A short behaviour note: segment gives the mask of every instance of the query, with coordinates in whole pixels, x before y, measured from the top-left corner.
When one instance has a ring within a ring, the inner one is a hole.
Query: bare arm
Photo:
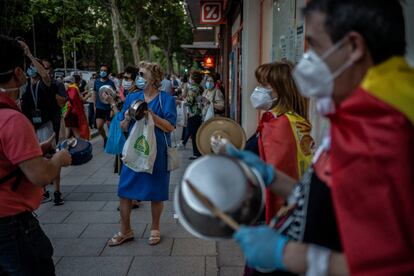
[[[51,183],[60,173],[61,167],[71,165],[71,156],[67,150],[62,150],[57,153],[50,159],[46,159],[43,157],[37,157],[22,162],[18,165],[29,181],[38,186],[45,186]]]
[[[287,270],[299,274],[305,274],[307,270],[307,255],[308,245],[298,242],[290,241],[286,246],[284,253],[284,262],[286,266]],[[329,261],[328,275],[348,275],[349,273],[345,257],[343,253],[332,252]]]
[[[31,61],[36,68],[38,73],[47,87],[50,87],[51,83],[51,81],[50,77],[48,73],[41,63],[37,61],[30,51],[30,50],[26,43],[19,41],[19,42],[23,49],[25,54]]]
[[[163,119],[151,111],[149,111],[151,114],[153,118],[154,122],[155,125],[163,131],[168,133],[172,132],[175,128],[168,120]]]
[[[296,185],[297,185],[298,181],[297,181],[281,171],[277,170],[276,172],[276,176],[273,181],[269,186],[269,189],[275,194],[284,198],[285,200],[290,195]]]

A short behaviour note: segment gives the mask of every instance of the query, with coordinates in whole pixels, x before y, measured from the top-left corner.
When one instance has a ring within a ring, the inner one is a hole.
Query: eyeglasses
[[[130,76],[124,76],[122,77],[126,80],[132,79]]]
[[[139,74],[138,72],[139,76],[144,77],[144,72],[139,72]]]

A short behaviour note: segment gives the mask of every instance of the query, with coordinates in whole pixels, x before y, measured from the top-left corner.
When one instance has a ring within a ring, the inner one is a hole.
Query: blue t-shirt
[[[114,90],[116,90],[115,85],[112,80],[108,79],[104,82],[101,81],[101,79],[96,79],[94,85],[95,94],[96,98],[96,108],[106,110],[111,110],[111,108],[110,104],[106,104],[102,103],[99,97],[98,92],[100,88],[104,85],[108,85],[112,86]]]

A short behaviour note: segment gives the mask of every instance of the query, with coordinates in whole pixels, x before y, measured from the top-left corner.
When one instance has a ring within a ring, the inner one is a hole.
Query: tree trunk
[[[129,41],[131,45],[134,61],[134,65],[137,66],[140,62],[141,59],[140,58],[138,43],[138,39],[133,38],[129,40]]]
[[[63,42],[62,50],[63,54],[64,69],[65,75],[66,77],[67,71],[67,59],[65,47]]]
[[[120,13],[118,8],[114,3],[113,7],[113,11],[116,15],[117,24],[125,38],[127,39],[131,46],[131,48],[133,55],[134,61],[134,65],[137,66],[140,62],[139,45],[138,41],[141,34],[141,25],[137,22],[139,21],[135,20],[135,30],[133,35],[130,34],[122,23],[120,19],[121,19]],[[113,2],[116,0],[110,0]]]
[[[116,61],[117,67],[117,72],[122,72],[124,68],[124,63],[122,49],[120,41],[119,29],[118,22],[119,21],[118,16],[115,0],[111,0],[111,18],[113,37],[114,43],[113,48],[114,46],[114,53]]]
[[[181,62],[178,57],[177,59],[176,57],[178,68],[178,75],[181,75]]]
[[[173,72],[173,55],[169,53],[167,58],[168,70],[168,74],[172,74]]]

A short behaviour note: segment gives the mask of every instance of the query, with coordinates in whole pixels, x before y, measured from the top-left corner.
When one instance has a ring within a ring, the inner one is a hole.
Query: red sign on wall
[[[225,19],[223,15],[223,5],[222,1],[200,1],[200,24],[209,24],[207,25],[223,24],[225,23]]]

